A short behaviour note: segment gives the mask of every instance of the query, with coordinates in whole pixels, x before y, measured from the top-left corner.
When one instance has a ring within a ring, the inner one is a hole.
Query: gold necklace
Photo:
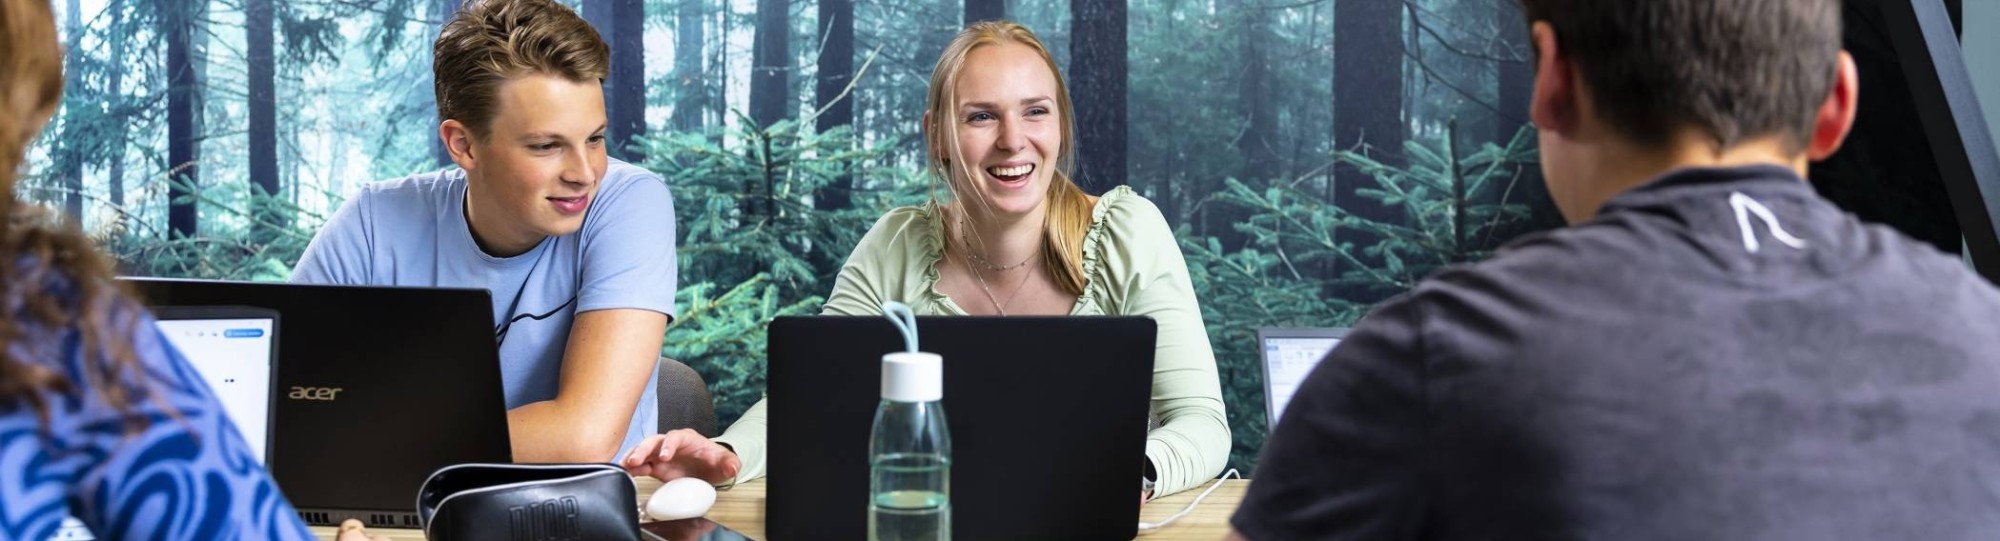
[[[993,294],[979,270],[968,265],[968,269],[975,277],[985,295],[995,307],[997,313],[1004,317],[1008,315],[1005,311],[1005,306],[1018,296],[1032,272],[1024,272],[1023,277],[1005,304],[1000,302]],[[1032,253],[1029,259],[1016,267],[1024,265],[1035,257]]]
[[[1029,257],[1014,265],[1003,266],[992,263],[986,258],[972,249],[968,233],[969,229],[961,218],[960,223],[961,242],[966,248],[966,260],[970,263],[974,263],[996,273],[1009,271],[1023,267],[1033,260],[1035,254],[1031,253]]]

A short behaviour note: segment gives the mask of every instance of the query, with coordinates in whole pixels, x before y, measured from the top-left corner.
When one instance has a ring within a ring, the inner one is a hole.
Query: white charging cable
[[[1198,495],[1182,510],[1157,523],[1153,523],[1141,521],[1137,526],[1142,533],[1165,527],[1188,514],[1204,499],[1223,484],[1223,482],[1233,477],[1241,477],[1237,469],[1230,469],[1225,472],[1208,488]]]

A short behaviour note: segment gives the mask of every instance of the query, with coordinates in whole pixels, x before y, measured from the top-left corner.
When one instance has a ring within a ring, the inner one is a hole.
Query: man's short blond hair
[[[456,120],[467,126],[476,137],[484,138],[493,119],[497,88],[509,80],[528,75],[556,76],[573,82],[602,82],[609,72],[609,48],[594,28],[571,9],[553,0],[472,0],[444,26],[434,45],[434,86],[440,121]]]

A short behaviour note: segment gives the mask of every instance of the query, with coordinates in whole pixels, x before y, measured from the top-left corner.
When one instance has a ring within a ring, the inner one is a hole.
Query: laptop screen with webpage
[[[1286,405],[1297,388],[1323,357],[1335,347],[1346,333],[1345,328],[1309,328],[1305,329],[1260,329],[1258,333],[1265,377],[1268,426],[1275,426]]]
[[[222,405],[225,413],[237,427],[259,462],[269,466],[270,422],[274,406],[277,312],[260,308],[237,307],[153,306],[157,328],[168,341],[197,371]],[[76,516],[66,516],[57,532],[46,541],[90,541],[99,538]]]
[[[276,317],[242,317],[250,314],[218,312],[199,314],[176,313],[164,309],[156,325],[171,343],[196,368],[239,430],[261,463],[268,461],[269,430],[272,411]]]

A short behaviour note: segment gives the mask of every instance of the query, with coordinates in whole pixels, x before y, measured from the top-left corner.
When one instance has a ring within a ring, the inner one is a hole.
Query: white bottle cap
[[[883,355],[881,393],[882,399],[900,402],[927,402],[940,400],[942,396],[942,357],[934,353],[922,352],[897,352]]]

